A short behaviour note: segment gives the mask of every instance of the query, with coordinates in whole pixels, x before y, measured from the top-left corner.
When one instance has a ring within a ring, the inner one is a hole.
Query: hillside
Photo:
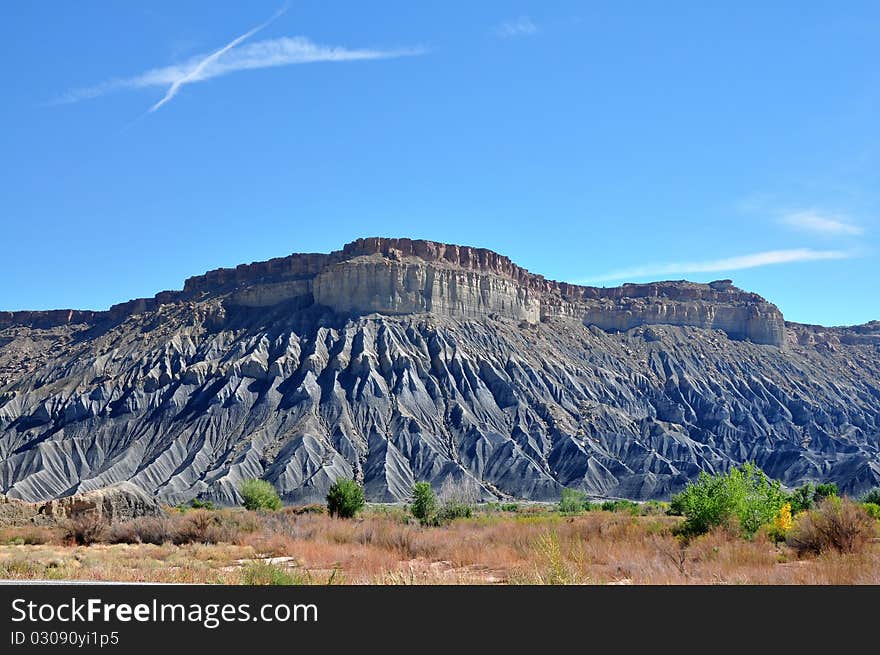
[[[336,476],[354,476],[363,482],[370,500],[405,500],[415,479],[440,484],[449,477],[480,487],[482,496],[556,499],[562,487],[577,487],[597,496],[666,498],[702,470],[717,471],[750,459],[790,486],[810,480],[832,480],[852,494],[880,484],[880,323],[834,328],[787,323],[776,306],[723,280],[707,284],[678,281],[604,288],[578,286],[547,280],[488,250],[423,241],[372,238],[358,240],[331,254],[301,254],[212,272],[187,280],[182,289],[124,303],[105,311],[0,312],[0,490],[15,499],[44,500],[130,480],[171,504],[199,496],[223,503],[237,502],[237,484],[250,476],[269,479],[289,503],[321,499]]]

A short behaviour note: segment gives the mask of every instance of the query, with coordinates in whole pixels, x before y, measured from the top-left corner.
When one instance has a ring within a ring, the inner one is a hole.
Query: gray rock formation
[[[557,498],[562,487],[577,487],[599,496],[666,498],[702,470],[717,471],[750,459],[791,486],[810,480],[833,480],[850,493],[880,485],[880,323],[841,329],[786,323],[776,306],[723,280],[709,284],[663,282],[607,288],[585,287],[544,280],[491,251],[423,241],[372,238],[358,240],[333,253],[297,255],[216,271],[187,280],[183,289],[114,306],[108,311],[0,312],[0,488],[12,498],[44,500],[130,480],[167,503],[201,497],[223,503],[237,503],[239,482],[254,476],[270,480],[288,502],[322,500],[330,483],[341,474],[363,480],[370,500],[404,500],[416,479],[440,485],[450,478],[479,486],[484,497]]]
[[[29,524],[48,525],[85,514],[95,514],[109,523],[127,520],[143,516],[162,516],[164,512],[155,499],[138,486],[130,482],[119,482],[100,489],[42,502],[32,503],[0,495],[0,525],[25,525]]]

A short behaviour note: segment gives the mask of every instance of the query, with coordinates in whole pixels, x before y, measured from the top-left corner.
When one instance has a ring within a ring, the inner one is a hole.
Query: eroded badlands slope
[[[299,255],[209,273],[186,281],[184,289],[118,305],[107,312],[0,312],[0,491],[25,500],[44,500],[129,479],[169,503],[200,497],[231,504],[243,478],[266,477],[289,502],[322,499],[333,479],[346,474],[362,480],[371,500],[405,500],[415,480],[465,479],[480,487],[484,495],[554,500],[565,485],[598,495],[637,498],[667,497],[701,470],[716,471],[750,459],[788,484],[831,479],[853,494],[880,484],[880,324],[835,329],[786,323],[775,306],[722,280],[711,285],[671,282],[602,289],[553,282],[529,273],[492,251],[403,239],[362,239],[335,253]]]

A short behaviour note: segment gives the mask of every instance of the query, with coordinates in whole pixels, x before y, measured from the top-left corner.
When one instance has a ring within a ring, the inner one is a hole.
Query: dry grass
[[[822,501],[814,511],[806,512],[799,517],[788,536],[787,542],[797,550],[799,554],[821,554],[831,551],[852,554],[863,554],[877,535],[876,522],[864,508],[849,499],[832,497]]]
[[[799,558],[794,548],[773,543],[760,533],[750,542],[720,530],[684,543],[670,531],[681,519],[664,516],[633,516],[627,513],[591,512],[573,518],[531,508],[521,512],[486,512],[439,527],[422,527],[398,509],[375,510],[356,520],[339,520],[320,513],[285,510],[265,515],[235,510],[194,513],[171,518],[172,526],[149,523],[112,526],[113,540],[156,541],[165,543],[126,543],[65,546],[56,530],[4,529],[0,534],[0,578],[62,579],[265,584],[497,584],[880,584],[880,543],[872,542],[858,555],[834,552]],[[175,536],[188,533],[192,540]]]
[[[59,527],[35,526],[13,527],[8,527],[0,528],[0,545],[37,545],[49,543],[60,543],[62,536],[62,531]]]

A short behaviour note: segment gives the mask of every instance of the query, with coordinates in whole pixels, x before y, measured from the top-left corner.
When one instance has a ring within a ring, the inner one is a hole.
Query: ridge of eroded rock
[[[831,328],[785,323],[775,306],[723,279],[709,284],[666,282],[603,289],[546,281],[491,251],[410,240],[367,239],[326,255],[297,255],[210,273],[188,280],[183,289],[117,305],[107,312],[41,312],[0,314],[0,492],[34,502],[130,480],[166,503],[185,502],[197,496],[223,503],[238,502],[238,484],[251,476],[271,480],[287,502],[322,500],[331,481],[344,474],[363,481],[371,500],[405,500],[415,479],[441,485],[448,477],[478,486],[485,497],[557,498],[562,487],[575,487],[599,496],[664,499],[702,470],[716,471],[751,460],[788,485],[831,480],[852,494],[880,484],[880,324]]]
[[[667,324],[723,330],[732,338],[779,346],[785,346],[785,323],[779,309],[756,294],[736,289],[729,280],[704,285],[685,281],[630,284],[609,288],[589,287],[547,280],[518,266],[508,258],[490,250],[420,240],[376,238],[358,239],[329,254],[297,254],[227,269],[218,269],[186,280],[182,291],[164,291],[151,298],[137,299],[115,305],[106,311],[57,310],[38,312],[0,312],[0,328],[18,325],[46,328],[65,324],[114,322],[170,304],[197,301],[228,294],[228,303],[261,308],[295,300],[303,306],[316,302],[344,314],[382,313],[399,314],[427,312],[445,316],[478,318],[493,314],[534,322],[558,316],[574,317],[605,330],[624,331],[640,325]]]

